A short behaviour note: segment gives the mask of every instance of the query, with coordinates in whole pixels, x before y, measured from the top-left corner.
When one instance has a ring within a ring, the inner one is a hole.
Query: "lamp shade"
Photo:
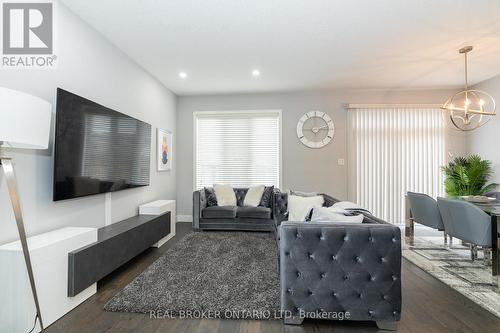
[[[0,87],[0,147],[4,147],[26,149],[47,149],[49,141],[52,113],[51,111],[52,107],[51,103],[37,97],[11,89]]]

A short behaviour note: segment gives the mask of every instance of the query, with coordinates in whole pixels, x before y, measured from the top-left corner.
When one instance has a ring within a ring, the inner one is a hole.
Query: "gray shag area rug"
[[[270,319],[279,311],[279,284],[277,256],[277,248],[274,237],[269,233],[233,232],[198,232],[188,234],[109,301],[104,310],[118,312],[156,313],[163,316],[178,317],[191,312],[195,317],[203,313],[208,316],[221,318]]]

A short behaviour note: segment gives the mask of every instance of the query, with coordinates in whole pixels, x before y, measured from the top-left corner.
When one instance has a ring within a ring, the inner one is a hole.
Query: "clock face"
[[[302,143],[308,147],[313,148],[321,148],[325,146],[333,139],[334,133],[334,125],[333,121],[326,113],[319,111],[311,111],[304,114],[299,120],[297,126],[297,136]]]

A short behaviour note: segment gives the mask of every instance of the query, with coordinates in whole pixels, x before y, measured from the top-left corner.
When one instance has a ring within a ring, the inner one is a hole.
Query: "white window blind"
[[[350,165],[349,180],[350,186],[349,195],[350,199],[371,210],[374,215],[394,224],[404,224],[404,198],[407,191],[413,191],[427,194],[433,197],[443,195],[444,189],[441,168],[445,160],[445,124],[440,110],[436,108],[420,108],[389,107],[385,108],[371,108],[349,109],[350,132],[349,141],[349,161]]]
[[[195,188],[197,189],[218,183],[229,184],[235,187],[245,187],[256,184],[280,186],[281,153],[280,148],[280,129],[281,111],[269,110],[271,111],[219,112],[195,112]]]
[[[126,117],[110,117],[106,115],[94,114],[87,114],[84,119],[85,123],[84,129],[85,133],[83,144],[83,157],[81,163],[81,175],[96,178],[103,181],[111,181],[116,182],[125,180],[134,184],[149,184],[150,174],[149,170],[150,166],[150,126],[144,123],[139,124],[136,120]],[[130,166],[130,160],[134,161],[132,169]]]

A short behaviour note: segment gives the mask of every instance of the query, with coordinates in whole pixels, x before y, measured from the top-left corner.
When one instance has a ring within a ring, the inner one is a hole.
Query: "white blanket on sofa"
[[[371,212],[365,208],[356,203],[348,201],[340,201],[332,205],[333,208],[346,210],[347,211],[363,211],[367,212],[371,214]]]
[[[360,213],[353,213],[341,208],[337,208],[333,207],[317,207],[313,209],[311,217],[310,222],[324,222],[347,223],[363,223],[364,215]]]
[[[323,222],[346,223],[362,223],[364,218],[363,212],[371,213],[368,210],[353,202],[345,201],[341,201],[334,204],[330,207],[317,207],[313,208],[310,220],[312,222]]]

